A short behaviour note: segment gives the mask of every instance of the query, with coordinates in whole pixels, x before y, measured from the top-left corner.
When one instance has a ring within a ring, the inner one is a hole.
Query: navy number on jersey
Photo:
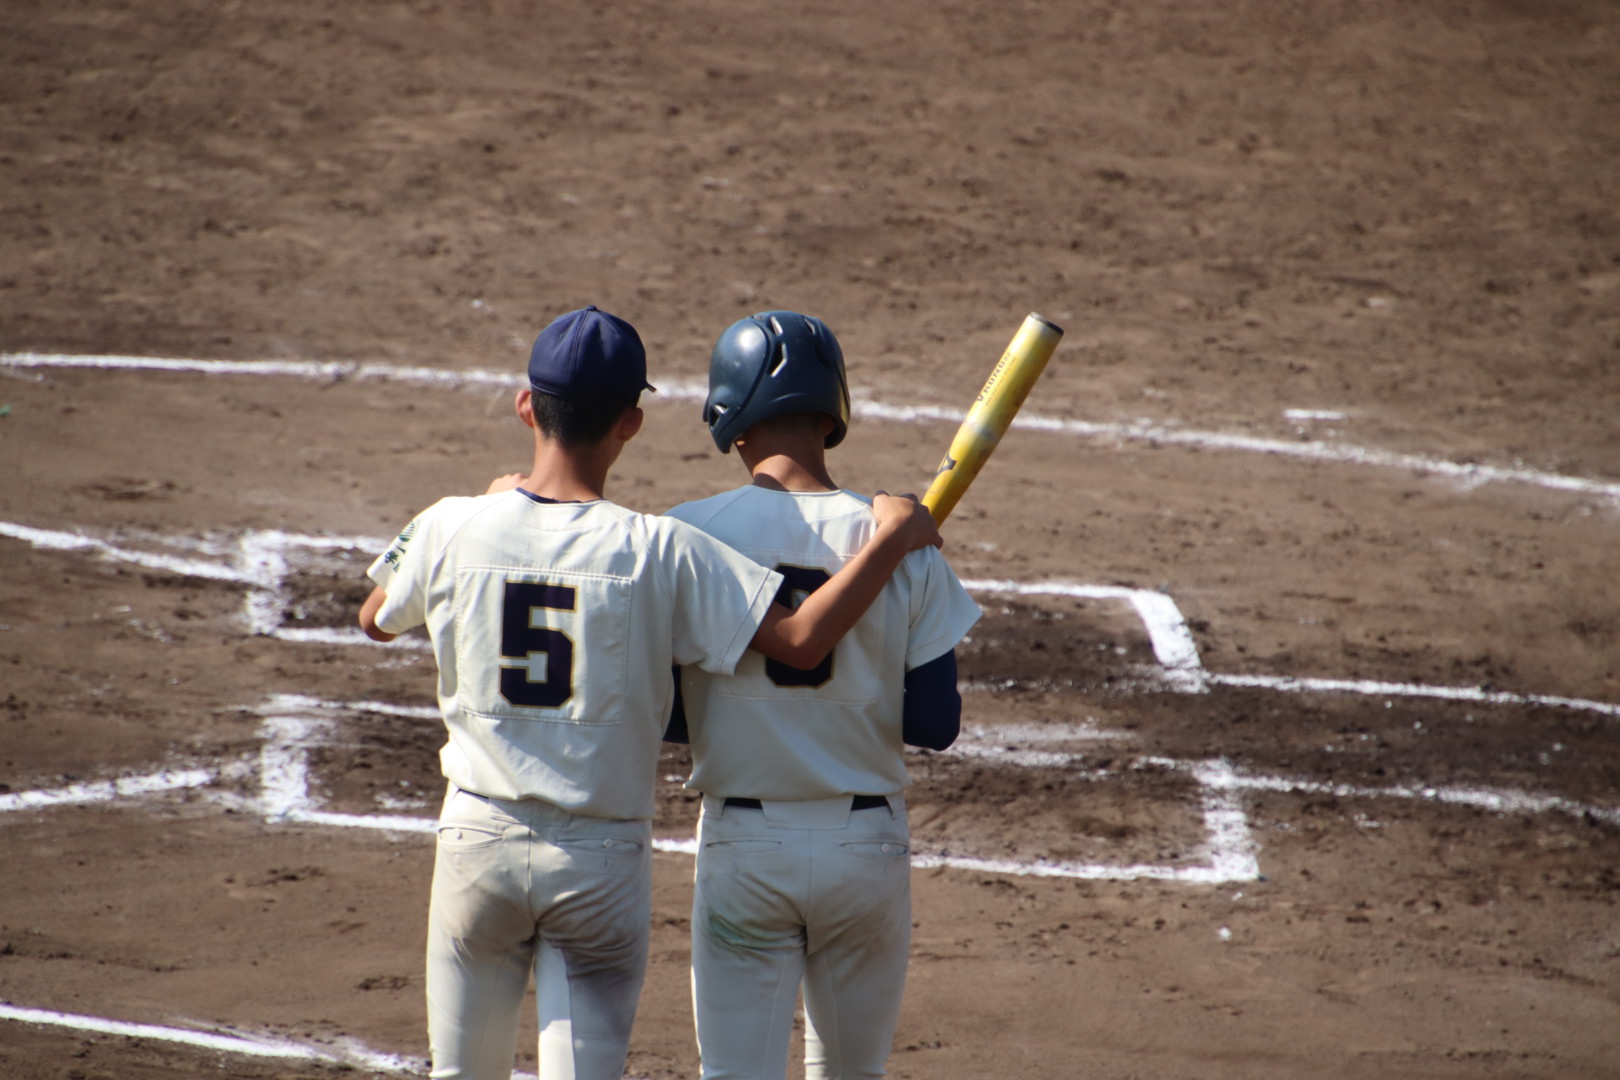
[[[573,641],[562,631],[544,624],[544,610],[574,611],[576,606],[576,590],[572,587],[544,583],[507,581],[504,588],[499,684],[502,697],[512,705],[542,708],[557,708],[573,695]]]
[[[825,569],[780,564],[774,568],[784,579],[775,598],[776,602],[790,609],[796,609],[803,599],[826,583],[832,577]],[[786,688],[813,688],[822,686],[833,677],[834,653],[830,653],[814,668],[799,669],[782,662],[766,658],[765,672],[775,686]]]

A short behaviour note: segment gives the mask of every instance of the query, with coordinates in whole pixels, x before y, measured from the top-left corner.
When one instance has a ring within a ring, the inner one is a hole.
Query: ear
[[[536,427],[532,401],[532,392],[527,388],[518,390],[515,397],[514,404],[517,414],[524,424],[532,429]]]
[[[817,433],[824,439],[831,435],[836,426],[836,421],[831,415],[824,413],[817,413]]]
[[[635,437],[642,428],[645,416],[644,410],[638,406],[634,406],[622,413],[615,427],[615,432],[622,441],[626,442]]]

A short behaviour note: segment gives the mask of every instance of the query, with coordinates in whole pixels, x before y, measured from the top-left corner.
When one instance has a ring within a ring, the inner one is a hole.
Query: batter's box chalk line
[[[308,754],[315,748],[350,742],[349,730],[371,716],[396,716],[431,724],[438,721],[437,709],[371,701],[341,702],[284,693],[272,696],[254,710],[262,718],[260,750],[247,758],[210,768],[187,768],[41,790],[0,794],[0,812],[48,809],[72,804],[125,802],[177,790],[198,790],[217,803],[273,821],[428,835],[437,829],[433,817],[407,814],[349,813],[327,810],[313,786]],[[1583,804],[1563,797],[1503,789],[1432,786],[1374,787],[1323,783],[1295,777],[1244,775],[1223,759],[1188,761],[1150,756],[1134,767],[1179,772],[1194,782],[1206,840],[1186,858],[1167,864],[1091,864],[1042,859],[989,859],[939,852],[917,851],[913,865],[1012,875],[1103,880],[1155,880],[1204,885],[1257,880],[1262,876],[1243,801],[1249,792],[1322,793],[1348,798],[1422,800],[1497,813],[1559,813],[1620,827],[1620,810]],[[1090,720],[1077,724],[967,725],[957,743],[945,754],[1004,768],[1066,769],[1077,778],[1103,782],[1119,774],[1092,768],[1082,753],[1053,748],[1088,742],[1130,740],[1127,733],[1101,730]],[[695,855],[695,841],[689,838],[656,838],[655,850]]]
[[[0,521],[0,535],[28,543],[36,548],[89,553],[105,559],[160,572],[238,584],[244,587],[243,619],[250,633],[295,642],[334,644],[373,644],[356,625],[349,627],[300,627],[286,625],[296,620],[295,603],[288,583],[296,574],[311,571],[321,556],[380,553],[385,542],[374,538],[301,535],[272,530],[249,530],[234,534],[215,533],[199,537],[179,537],[129,532],[108,539],[83,529],[73,531],[53,530]],[[401,639],[407,649],[426,647],[419,639]]]
[[[262,1058],[288,1059],[379,1072],[423,1075],[425,1071],[420,1060],[374,1051],[351,1039],[342,1038],[319,1042],[298,1041],[275,1035],[250,1033],[229,1029],[207,1029],[126,1022],[79,1014],[71,1014],[0,1003],[0,1019],[35,1025],[61,1027],[79,1031],[178,1044],[227,1053]]]
[[[1241,774],[1224,760],[1192,762],[1149,757],[1140,766],[1183,772],[1196,782],[1207,837],[1198,866],[1132,865],[1106,866],[982,859],[918,853],[912,865],[1014,875],[1120,880],[1155,880],[1218,885],[1259,879],[1256,851],[1242,800],[1248,791],[1324,793],[1341,797],[1420,799],[1502,813],[1560,812],[1620,826],[1620,811],[1583,806],[1567,799],[1501,790],[1428,787],[1371,788]],[[336,736],[341,722],[359,722],[367,712],[433,722],[438,711],[376,702],[341,703],[296,695],[277,695],[261,706],[264,741],[256,759],[216,769],[196,768],[72,785],[66,788],[0,795],[0,811],[39,810],[68,804],[124,801],[181,789],[204,788],[256,768],[260,782],[257,797],[215,790],[213,798],[274,820],[424,834],[435,832],[435,821],[424,817],[332,813],[322,810],[311,792],[307,751]],[[299,1060],[382,1072],[421,1075],[421,1066],[410,1058],[374,1051],[349,1038],[307,1043],[273,1035],[132,1023],[0,1003],[0,1019],[193,1046],[225,1053]],[[969,725],[949,753],[1011,767],[1083,768],[1082,754],[1034,747],[1126,739],[1089,721],[1070,725]],[[656,849],[694,853],[693,841],[655,840]],[[530,1074],[514,1073],[514,1080],[538,1080]]]
[[[215,768],[193,768],[64,787],[0,795],[0,812],[45,809],[73,804],[120,802],[174,790],[195,789],[238,812],[253,813],[272,821],[377,830],[391,833],[432,835],[436,830],[435,818],[417,815],[344,813],[327,810],[313,787],[308,755],[312,749],[344,742],[344,729],[363,723],[367,714],[397,716],[428,722],[438,721],[438,710],[371,702],[342,703],[300,695],[274,695],[260,707],[262,744],[256,756]],[[1241,803],[1242,786],[1234,781],[1230,766],[1221,761],[1169,765],[1155,760],[1153,766],[1184,770],[1196,781],[1207,840],[1190,858],[1204,861],[1172,865],[1088,864],[1047,860],[988,859],[943,853],[917,852],[912,864],[1011,875],[1110,880],[1157,880],[1209,884],[1255,880],[1261,875]],[[1031,730],[970,726],[951,753],[1006,768],[1045,767],[1084,768],[1081,756],[1046,753],[1023,759],[1005,749],[1009,739],[1080,740],[1122,736],[1085,725],[1053,725]],[[654,850],[695,855],[695,841],[689,838],[655,838]],[[216,786],[228,781],[233,787],[256,776],[258,790],[251,794]]]
[[[129,533],[112,540],[81,530],[69,532],[0,521],[0,534],[44,549],[80,551],[158,571],[236,583],[244,586],[243,620],[252,632],[281,640],[374,646],[357,628],[287,627],[295,606],[288,580],[335,555],[348,557],[348,570],[386,544],[379,538],[312,536],[267,529],[185,538]],[[1545,705],[1620,716],[1620,706],[1580,699],[1486,691],[1476,687],[1444,687],[1376,682],[1209,673],[1204,669],[1191,631],[1171,596],[1160,591],[1064,582],[1029,583],[1000,580],[967,580],[963,585],[980,594],[1065,597],[1122,602],[1135,612],[1148,635],[1157,666],[1152,673],[1154,689],[1205,694],[1211,686],[1230,686],[1298,693],[1342,693],[1476,702],[1487,705]],[[310,801],[305,746],[328,730],[317,717],[342,705],[288,697],[272,699],[264,748],[257,763],[265,814],[282,819],[417,832],[432,830],[431,821],[404,815],[348,815],[321,811]],[[1252,854],[1228,827],[1215,828],[1233,812],[1218,796],[1205,794],[1204,812],[1212,842],[1209,867],[1153,869],[1018,863],[1004,872],[1090,877],[1149,876],[1202,881],[1252,861]],[[0,795],[0,810],[67,802],[99,801],[213,783],[212,771],[180,770],[40,792]],[[1470,805],[1560,806],[1549,797],[1500,792]],[[381,703],[361,703],[352,709],[435,718],[433,710],[410,710]],[[938,864],[985,870],[1001,863],[926,854]],[[693,853],[693,840],[662,840],[662,849]],[[971,755],[983,752],[967,737],[950,752]],[[387,647],[424,649],[421,638],[409,636]],[[1227,792],[1243,785],[1223,779],[1205,788]],[[1610,812],[1593,808],[1599,818]]]
[[[277,695],[261,709],[265,719],[259,765],[261,788],[257,809],[273,819],[431,834],[437,828],[433,819],[407,816],[359,815],[324,812],[311,792],[307,761],[308,750],[332,737],[336,716],[352,720],[367,712],[436,721],[436,710],[407,708],[376,702],[352,705],[295,695]],[[1187,770],[1199,784],[1207,839],[1197,856],[1208,860],[1202,864],[1173,866],[1084,864],[1043,860],[995,860],[920,851],[912,859],[918,867],[943,867],[1014,875],[1127,880],[1143,878],[1204,884],[1254,880],[1261,875],[1240,802],[1240,789],[1234,785],[1205,783],[1206,776],[1224,776],[1230,766],[1210,761]],[[1007,732],[993,729],[969,729],[956,753],[995,761],[994,747],[1005,744]],[[654,850],[695,855],[695,840],[655,838]],[[1094,738],[1098,735],[1083,727],[1070,734]],[[1062,737],[1064,731],[1057,726],[1048,737]]]
[[[286,1059],[335,1066],[344,1071],[354,1070],[425,1077],[428,1064],[425,1060],[371,1050],[357,1040],[345,1037],[322,1041],[301,1041],[275,1035],[250,1033],[231,1028],[180,1027],[128,1022],[93,1016],[22,1007],[0,1001],[0,1020],[43,1026],[67,1028],[76,1031],[184,1045],[218,1052],[260,1058]],[[510,1080],[540,1080],[536,1074],[514,1070]],[[625,1080],[638,1080],[628,1074]]]
[[[0,533],[42,547],[87,551],[151,569],[245,585],[244,619],[254,633],[292,642],[366,643],[358,629],[288,626],[287,578],[299,558],[323,551],[376,552],[378,541],[253,532],[223,541],[158,541],[139,547],[84,535],[0,523]],[[1499,790],[1426,787],[1373,789],[1284,778],[1243,776],[1222,761],[1186,763],[1155,758],[1150,764],[1185,771],[1197,781],[1208,839],[1206,864],[1196,869],[1151,866],[1078,868],[1080,876],[1131,876],[1214,881],[1250,880],[1259,872],[1240,799],[1247,791],[1308,791],[1355,797],[1428,799],[1495,812],[1564,812],[1620,824],[1620,813],[1559,798]],[[1525,468],[1479,465],[1311,439],[1281,440],[1184,429],[1171,423],[1096,423],[1025,414],[1014,423],[1019,428],[1113,443],[1147,443],[1442,476],[1467,491],[1489,483],[1514,483],[1620,503],[1620,484]],[[1197,694],[1219,685],[1301,693],[1341,693],[1467,701],[1490,705],[1535,704],[1620,715],[1620,706],[1569,698],[1507,694],[1471,688],[1216,674],[1204,670],[1185,622],[1169,597],[1153,592],[1059,583],[974,582],[978,591],[1026,595],[1060,595],[1122,600],[1136,610],[1150,636],[1162,688]],[[307,748],[328,733],[334,710],[399,710],[387,705],[344,705],[281,697],[264,708],[266,739],[255,764],[262,780],[258,809],[274,819],[429,833],[433,822],[408,816],[330,814],[319,809],[309,795]],[[294,378],[325,381],[380,380],[424,386],[508,391],[519,384],[509,372],[459,372],[378,364],[271,361],[246,362],[22,353],[0,355],[0,366],[26,369],[81,368]],[[305,1044],[272,1036],[136,1024],[0,1004],[0,1019],[187,1044],[232,1053],[330,1063],[393,1073],[420,1073],[419,1065],[405,1058],[377,1053],[355,1043]],[[47,791],[0,794],[0,811],[126,800],[212,785],[232,769],[190,768],[78,784]],[[1009,731],[999,728],[994,738],[966,734],[951,753],[1048,766],[1077,756],[1045,751],[1005,750]],[[956,409],[898,406],[868,399],[855,407],[858,416],[897,422],[960,423],[965,413]],[[1071,876],[1072,868],[919,855],[915,865],[946,865],[983,871]],[[706,388],[693,381],[663,385],[658,401],[702,401]],[[659,841],[668,850],[692,851],[691,841]],[[1098,737],[1082,729],[1057,735],[1065,740]],[[395,647],[421,647],[405,639]]]
[[[1577,477],[1529,468],[1518,462],[1509,467],[1455,462],[1445,458],[1388,451],[1314,439],[1288,440],[1184,429],[1175,424],[1146,421],[1104,423],[1022,414],[1013,423],[1018,428],[1112,443],[1144,443],[1222,452],[1252,453],[1313,463],[1370,467],[1445,478],[1466,491],[1491,483],[1518,484],[1601,499],[1620,505],[1620,483]],[[327,382],[382,381],[439,388],[516,390],[521,384],[514,373],[480,370],[455,371],[379,363],[282,360],[232,361],[104,355],[24,353],[0,353],[0,366],[24,369],[87,369],[165,372],[209,376],[281,377]],[[864,396],[854,407],[855,416],[895,422],[959,424],[965,416],[965,410],[931,406],[893,405]],[[707,385],[693,380],[660,381],[657,403],[704,401]],[[1342,418],[1337,412],[1290,410],[1284,416],[1292,421],[1318,416]]]
[[[323,556],[333,560],[330,569],[358,570],[356,557],[367,561],[387,544],[380,538],[323,536],[262,529],[183,538],[131,532],[107,539],[86,529],[63,531],[0,521],[0,534],[42,549],[77,551],[157,571],[235,583],[244,586],[243,620],[251,633],[292,642],[376,646],[356,627],[297,627],[296,604],[289,584],[298,574],[313,571]],[[995,595],[1042,596],[1118,601],[1133,609],[1147,633],[1157,665],[1148,673],[1153,689],[1202,694],[1215,685],[1296,693],[1341,693],[1463,701],[1491,705],[1541,705],[1620,716],[1620,704],[1559,696],[1515,694],[1478,688],[1264,675],[1226,675],[1205,670],[1188,624],[1171,596],[1161,591],[1060,581],[1030,582],[967,579],[962,583],[972,592]],[[418,635],[399,638],[385,647],[421,650],[427,645]]]
[[[0,1001],[0,1020],[189,1046],[207,1050],[250,1057],[283,1059],[335,1066],[341,1069],[425,1077],[427,1068],[426,1060],[376,1051],[349,1037],[306,1041],[265,1033],[252,1033],[233,1028],[182,1027],[120,1021],[107,1018],[17,1006]],[[536,1074],[514,1070],[511,1080],[539,1080]]]
[[[429,834],[437,830],[433,818],[405,815],[353,814],[325,811],[312,791],[307,752],[337,739],[339,722],[360,723],[367,712],[436,722],[437,710],[370,702],[348,704],[297,695],[277,695],[261,706],[263,742],[257,764],[261,792],[253,800],[231,795],[240,810],[256,811],[273,820]],[[1200,864],[1174,866],[1082,864],[1044,860],[994,860],[921,851],[914,856],[914,865],[1017,875],[1126,880],[1151,879],[1204,884],[1254,880],[1260,876],[1255,845],[1248,832],[1237,785],[1205,783],[1206,776],[1223,776],[1230,766],[1211,761],[1187,770],[1199,784],[1207,840],[1196,856],[1208,860]],[[1008,736],[1002,729],[970,729],[953,752],[1013,767],[1022,763],[998,758],[997,748],[1005,744]],[[695,841],[688,838],[655,838],[654,850],[695,855]],[[1081,738],[1097,738],[1095,731],[1082,728],[1066,734]],[[1061,728],[1043,729],[1049,738],[1065,735]]]

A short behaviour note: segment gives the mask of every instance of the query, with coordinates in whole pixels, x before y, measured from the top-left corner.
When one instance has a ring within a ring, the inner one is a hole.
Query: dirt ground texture
[[[916,868],[914,958],[890,1072],[897,1077],[1296,1078],[1588,1078],[1620,1074],[1620,274],[1620,7],[1595,0],[988,2],[616,3],[12,0],[0,8],[0,813],[0,1006],[372,1051],[420,1068],[426,1050],[420,973],[431,843],[421,831],[345,828],[271,812],[272,750],[299,719],[311,797],[333,813],[430,819],[438,781],[431,657],[347,640],[370,550],[438,495],[471,491],[528,461],[509,398],[535,332],[557,313],[594,302],[641,328],[660,390],[609,494],[649,513],[736,484],[741,469],[707,440],[693,395],[716,332],[746,313],[779,306],[821,314],[841,337],[862,413],[832,465],[849,488],[921,489],[953,431],[905,408],[964,408],[1025,313],[1038,310],[1068,332],[1025,411],[1050,423],[1012,433],[945,529],[961,576],[1032,587],[977,593],[987,615],[963,649],[965,749],[912,757],[911,817],[919,851],[982,861]],[[0,1015],[0,1075],[18,1080],[335,1077],[384,1067],[262,1056]],[[658,854],[653,959],[628,1068],[635,1078],[697,1075],[686,982],[690,856]],[[369,378],[346,366],[318,378],[42,365],[24,354],[335,363],[514,375],[510,387]],[[1129,603],[1039,588],[1057,582],[1140,590],[1174,602],[1211,680],[1178,684]],[[36,807],[22,795],[188,768],[207,781],[147,795]],[[216,568],[288,536],[331,540],[290,560],[274,591]],[[674,749],[661,770],[658,836],[691,837],[694,812]],[[1199,877],[1237,818],[1259,869],[1245,878]],[[1027,873],[1030,864],[1116,868],[1087,877]]]

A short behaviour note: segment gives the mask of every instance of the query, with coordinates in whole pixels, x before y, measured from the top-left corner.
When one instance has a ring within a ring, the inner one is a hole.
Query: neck
[[[566,448],[545,439],[537,439],[533,464],[528,478],[520,486],[531,493],[557,501],[588,501],[605,498],[605,485],[609,471],[617,454],[609,454],[605,445],[582,450]]]
[[[751,475],[754,485],[780,491],[797,492],[830,492],[838,489],[827,469],[822,435],[815,434],[810,438],[788,439],[769,439],[753,438],[745,445],[739,442],[738,451]]]
[[[829,492],[838,489],[822,463],[812,463],[800,461],[785,455],[774,455],[751,466],[752,481],[754,485],[776,490],[792,492]]]
[[[796,414],[764,421],[754,425],[735,441],[735,447],[756,486],[787,492],[828,492],[838,490],[826,467],[825,441],[833,423],[832,419],[811,414]]]

